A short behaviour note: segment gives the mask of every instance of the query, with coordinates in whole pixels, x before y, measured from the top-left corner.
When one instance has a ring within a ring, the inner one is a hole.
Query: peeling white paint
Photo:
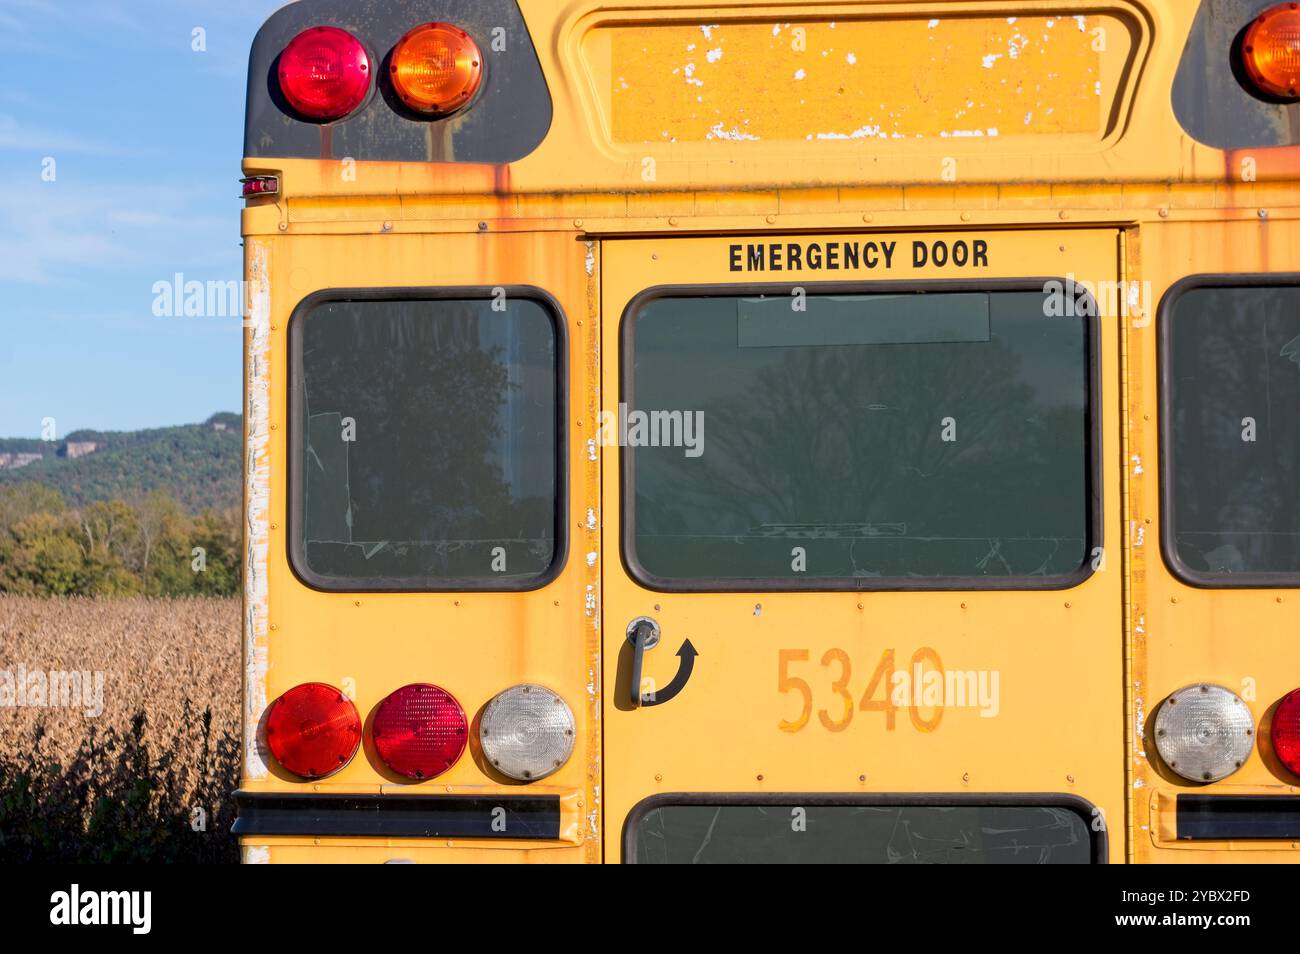
[[[587,452],[587,459],[592,462],[598,461],[597,443],[594,437],[586,440]]]
[[[1077,24],[1079,32],[1086,32],[1086,15],[1074,15],[1073,18]]]
[[[982,64],[984,69],[991,69],[998,59],[1002,58],[1003,54],[997,53],[992,54],[988,54],[982,57]]]
[[[598,552],[594,551],[591,551],[586,554],[586,562],[588,567],[594,566],[598,558]]]
[[[712,30],[719,28],[719,24],[714,24],[710,25],[701,25],[700,28],[706,40],[712,40]]]
[[[1132,455],[1131,459],[1134,465],[1133,476],[1141,476],[1144,472],[1142,465],[1141,457],[1138,455]]]
[[[1141,779],[1136,779],[1133,784],[1134,789],[1140,789],[1144,787],[1144,781]]]
[[[930,19],[927,25],[928,29],[932,30],[936,28],[940,23],[940,19]]]
[[[795,71],[792,78],[796,81],[804,80],[806,73],[804,69],[800,68]]]
[[[267,705],[266,688],[268,665],[268,565],[270,478],[269,468],[270,348],[270,284],[267,247],[255,241],[250,246],[248,276],[249,311],[246,326],[246,411],[244,603],[244,774],[252,780],[268,777],[267,763],[259,745],[257,728]]]
[[[706,139],[717,139],[735,141],[757,141],[760,137],[743,130],[734,125],[729,129],[725,129],[723,122],[717,122],[706,134]]]
[[[846,61],[851,65],[855,65],[857,62],[857,58],[853,52],[846,53]]]
[[[585,527],[588,530],[595,530],[598,526],[598,518],[595,510],[589,507],[586,512]]]
[[[594,584],[588,584],[585,588],[585,614],[590,617],[595,613],[597,606],[597,601]]]
[[[886,138],[885,134],[881,132],[880,126],[864,126],[848,134],[832,132],[817,133],[816,138],[820,140],[837,140],[871,138]]]
[[[241,860],[243,864],[270,864],[270,859],[269,846],[249,846],[242,849]]]
[[[706,52],[706,61],[710,63],[715,63],[723,57],[723,50],[719,47],[710,50]]]
[[[586,245],[586,250],[585,265],[586,273],[590,278],[594,273],[595,262],[594,247],[594,242],[589,241],[585,243]]]

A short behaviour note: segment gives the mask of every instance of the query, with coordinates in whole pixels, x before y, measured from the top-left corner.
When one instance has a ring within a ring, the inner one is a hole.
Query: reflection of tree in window
[[[795,545],[809,547],[809,576],[1057,574],[1071,572],[1083,563],[1086,513],[1084,342],[1082,322],[1043,318],[1039,313],[996,320],[990,341],[754,349],[747,353],[721,345],[712,355],[719,375],[734,383],[731,393],[711,394],[690,385],[691,372],[672,374],[668,361],[638,354],[637,406],[675,394],[678,405],[697,396],[705,421],[705,453],[694,461],[669,448],[637,449],[637,553],[648,571],[666,576],[790,575],[789,561],[775,558]],[[1055,383],[1040,386],[1023,366],[1031,360],[1054,365]],[[942,440],[943,419],[955,422],[956,441]]]
[[[309,440],[305,455],[308,560],[316,572],[342,576],[487,576],[491,545],[508,544],[511,573],[538,573],[549,564],[553,550],[554,442],[554,352],[550,322],[535,304],[526,321],[491,311],[487,301],[337,303],[321,306],[306,319],[303,360]],[[356,421],[356,442],[343,442],[337,422],[348,416]]]
[[[1204,288],[1191,290],[1177,300],[1173,314],[1172,397],[1175,467],[1173,473],[1174,532],[1178,556],[1191,570],[1220,574],[1251,572],[1295,572],[1300,569],[1300,507],[1294,490],[1300,469],[1300,435],[1295,410],[1300,404],[1300,373],[1293,344],[1300,335],[1300,288]],[[1255,419],[1254,441],[1243,439],[1243,418]]]

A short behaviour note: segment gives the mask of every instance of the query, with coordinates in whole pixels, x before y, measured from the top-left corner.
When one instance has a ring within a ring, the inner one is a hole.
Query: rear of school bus
[[[602,6],[595,0],[302,0],[273,15],[252,49],[245,149],[246,377],[245,751],[237,829],[247,862],[1286,862],[1300,859],[1300,414],[1300,14],[1262,0],[1035,0]]]

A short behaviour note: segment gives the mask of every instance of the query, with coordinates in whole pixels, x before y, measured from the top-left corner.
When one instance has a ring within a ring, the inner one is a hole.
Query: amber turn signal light
[[[392,87],[401,101],[414,111],[431,116],[446,116],[460,109],[470,101],[481,84],[483,72],[483,60],[478,45],[466,32],[451,24],[436,22],[419,26],[405,34],[393,50],[390,69]]]
[[[1251,82],[1259,91],[1270,97],[1293,101],[1300,100],[1300,3],[1290,2],[1270,7],[1259,15],[1248,28],[1242,39],[1242,63]]]

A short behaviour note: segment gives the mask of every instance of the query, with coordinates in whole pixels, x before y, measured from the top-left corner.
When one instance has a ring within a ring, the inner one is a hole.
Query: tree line
[[[156,490],[131,500],[111,499],[72,507],[58,490],[40,484],[26,483],[0,487],[0,592],[44,596],[232,596],[240,591],[241,524],[237,508],[190,514],[166,491]]]

